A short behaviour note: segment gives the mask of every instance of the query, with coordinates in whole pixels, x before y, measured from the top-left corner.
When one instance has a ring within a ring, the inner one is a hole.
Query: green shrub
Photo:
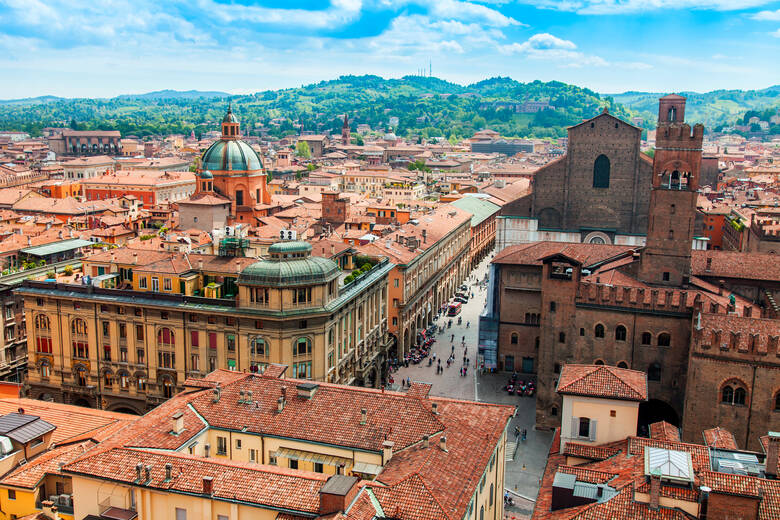
[[[355,278],[354,274],[350,274],[345,277],[344,282],[346,284],[351,283]]]
[[[64,267],[63,271],[66,276],[70,276],[74,274],[73,273],[74,271],[72,266],[69,265]]]
[[[48,271],[46,274],[47,279],[54,279],[56,276],[55,272],[53,271]]]

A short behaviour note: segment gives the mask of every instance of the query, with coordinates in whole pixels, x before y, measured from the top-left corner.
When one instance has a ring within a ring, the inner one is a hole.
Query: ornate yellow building
[[[31,397],[119,411],[142,413],[180,391],[186,377],[199,377],[218,368],[259,373],[272,363],[286,364],[295,378],[379,387],[386,366],[387,334],[387,274],[393,266],[383,258],[351,283],[343,283],[338,265],[330,259],[311,256],[311,245],[305,242],[282,242],[269,247],[269,259],[258,260],[200,255],[169,255],[144,265],[135,254],[131,260],[114,258],[99,276],[102,286],[27,281],[19,290],[30,327],[27,344],[30,352],[29,391]],[[93,270],[87,259],[84,272]]]

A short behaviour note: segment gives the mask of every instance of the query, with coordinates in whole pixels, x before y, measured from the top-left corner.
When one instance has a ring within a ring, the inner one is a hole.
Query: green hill
[[[613,100],[589,90],[559,82],[539,82],[521,83],[509,78],[493,78],[464,86],[437,78],[409,76],[394,80],[368,75],[342,77],[296,88],[264,91],[249,95],[232,96],[231,101],[245,128],[255,133],[262,128],[277,136],[295,132],[301,128],[317,132],[340,131],[342,114],[348,113],[354,125],[365,123],[378,130],[389,129],[391,116],[400,120],[392,130],[402,136],[458,138],[471,135],[476,130],[489,127],[505,136],[528,137],[554,137],[566,135],[566,127],[597,114],[605,105],[618,117],[630,118],[634,113]],[[117,129],[124,135],[145,136],[159,134],[201,132],[215,129],[225,110],[226,99],[220,96],[209,99],[192,95],[167,95],[168,90],[145,95],[125,96],[109,99],[54,99],[46,103],[14,103],[0,106],[0,129],[26,131],[38,136],[42,127],[67,125],[77,129]],[[527,101],[546,101],[556,109],[528,114],[517,112],[517,106]]]
[[[780,105],[780,84],[763,89],[757,90],[718,90],[704,93],[690,92],[679,92],[679,94],[687,97],[686,110],[686,120],[694,122],[700,122],[709,128],[719,125],[729,123],[750,110],[764,110],[771,107]],[[657,99],[665,94],[658,93],[635,92],[627,92],[611,95],[615,100],[630,109],[640,113],[646,118],[650,118],[654,120],[657,115]]]

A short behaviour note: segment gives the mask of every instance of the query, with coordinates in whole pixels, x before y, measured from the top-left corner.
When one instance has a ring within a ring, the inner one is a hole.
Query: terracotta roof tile
[[[708,447],[730,450],[739,450],[734,435],[729,431],[719,427],[715,427],[715,428],[704,430],[703,435],[705,443]]]
[[[556,392],[563,394],[577,395],[639,401],[647,400],[647,385],[646,374],[642,372],[605,365],[587,365],[567,364],[562,368]]]
[[[665,421],[659,421],[649,425],[650,434],[650,438],[665,441],[681,441],[679,428]]]

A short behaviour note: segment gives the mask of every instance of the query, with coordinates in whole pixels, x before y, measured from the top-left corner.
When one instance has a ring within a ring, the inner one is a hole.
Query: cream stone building
[[[515,410],[510,406],[460,401],[429,396],[430,385],[414,382],[406,394],[285,378],[286,366],[272,365],[261,375],[218,370],[201,379],[187,379],[184,391],[61,469],[72,479],[74,518],[200,519],[221,520],[266,519],[273,520],[322,519],[367,520],[375,518],[493,520],[503,519],[504,464],[507,426]]]
[[[387,366],[387,275],[393,266],[385,259],[377,259],[374,266],[349,283],[344,283],[339,265],[329,259],[311,256],[311,245],[304,242],[282,242],[269,247],[269,257],[260,261],[241,257],[180,254],[115,250],[109,261],[92,264],[87,258],[84,273],[92,277],[89,285],[28,281],[18,290],[24,300],[28,326],[29,390],[31,397],[106,409],[141,413],[180,392],[187,377],[198,377],[219,368],[260,374],[271,362],[289,365],[292,374],[302,379],[380,386]]]

